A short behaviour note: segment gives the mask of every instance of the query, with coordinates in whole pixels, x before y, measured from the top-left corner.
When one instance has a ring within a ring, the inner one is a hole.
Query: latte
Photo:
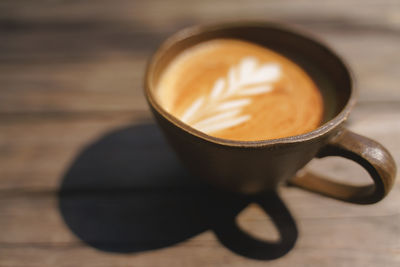
[[[321,95],[317,87],[305,71],[289,59],[265,47],[252,43],[234,39],[216,39],[198,44],[186,50],[176,57],[163,72],[157,85],[156,92],[157,101],[165,110],[192,127],[209,135],[230,140],[251,141],[273,139],[297,135],[312,131],[320,125],[323,114],[323,103]]]

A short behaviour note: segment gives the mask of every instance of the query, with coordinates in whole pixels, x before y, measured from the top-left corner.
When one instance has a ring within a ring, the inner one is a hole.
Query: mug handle
[[[366,137],[359,135],[348,130],[344,129],[337,135],[325,146],[321,149],[317,155],[318,159],[329,156],[341,156],[356,162],[366,169],[373,180],[373,183],[365,186],[355,186],[326,179],[320,177],[311,173],[297,176],[290,181],[289,184],[297,186],[306,190],[314,192],[337,199],[349,202],[361,204],[371,204],[377,202],[386,196],[393,186],[395,180],[396,166],[393,158],[387,150],[380,144]]]

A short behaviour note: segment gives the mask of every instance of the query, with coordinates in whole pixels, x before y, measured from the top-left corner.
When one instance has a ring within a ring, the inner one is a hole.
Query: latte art
[[[222,77],[217,80],[208,96],[199,96],[187,110],[182,115],[180,119],[194,128],[209,134],[221,130],[239,125],[251,119],[251,114],[242,114],[243,108],[252,102],[250,96],[258,95],[267,93],[274,89],[271,83],[279,79],[281,70],[279,64],[273,63],[265,64],[258,66],[256,57],[248,57],[241,60],[239,65],[231,67],[228,72],[227,77]]]
[[[271,139],[296,135],[308,132],[318,127],[321,121],[323,112],[323,104],[320,92],[310,77],[302,69],[289,59],[273,51],[258,45],[240,40],[228,39],[217,39],[198,44],[186,50],[177,56],[167,67],[163,72],[157,85],[156,92],[156,99],[164,109],[183,122],[200,131],[213,136],[226,139],[248,141]]]

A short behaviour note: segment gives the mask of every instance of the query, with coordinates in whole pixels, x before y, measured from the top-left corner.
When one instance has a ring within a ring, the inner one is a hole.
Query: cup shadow
[[[220,190],[210,186],[186,171],[164,139],[156,125],[152,124],[139,124],[110,132],[83,149],[66,172],[61,182],[59,193],[59,207],[61,215],[71,231],[87,244],[102,251],[125,253],[139,252],[167,247],[183,241],[198,234],[211,229],[223,245],[240,255],[256,259],[274,259],[282,256],[292,249],[296,241],[298,234],[295,222],[285,205],[274,191],[256,196],[245,196]],[[257,202],[271,218],[280,234],[280,241],[270,242],[256,239],[241,230],[235,223],[236,217],[249,203]]]

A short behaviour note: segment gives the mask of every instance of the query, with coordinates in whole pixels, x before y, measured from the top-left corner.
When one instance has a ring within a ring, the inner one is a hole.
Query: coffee
[[[323,114],[323,103],[321,95],[317,87],[305,71],[289,59],[265,47],[249,42],[233,39],[216,39],[204,42],[187,49],[176,57],[163,72],[157,85],[156,92],[157,100],[164,109],[185,123],[198,130],[216,137],[233,140],[250,141],[273,139],[297,135],[312,131],[320,125]]]

